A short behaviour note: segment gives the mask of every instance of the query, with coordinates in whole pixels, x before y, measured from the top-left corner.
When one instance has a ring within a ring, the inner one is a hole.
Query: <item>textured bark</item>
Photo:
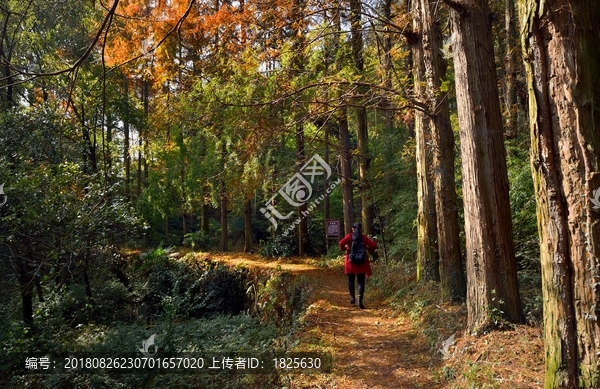
[[[454,138],[446,96],[440,89],[442,81],[446,79],[446,65],[441,53],[442,43],[440,28],[438,22],[439,15],[434,14],[433,4],[428,0],[416,0],[421,20],[421,39],[423,54],[424,75],[426,88],[423,96],[429,111],[427,119],[430,125],[433,163],[433,191],[435,199],[435,206],[437,242],[437,248],[439,259],[439,275],[441,283],[442,297],[456,301],[463,300],[466,294],[466,282],[463,271],[460,244],[457,201],[455,187],[454,156]]]
[[[368,130],[367,109],[362,104],[363,96],[368,93],[368,88],[363,86],[358,88],[360,95],[357,100],[356,116],[357,122],[357,145],[359,157],[359,162],[358,175],[359,183],[358,187],[361,203],[361,216],[363,232],[367,234],[374,234],[373,222],[374,218],[374,214],[371,200],[369,195],[370,191],[370,184],[368,181],[368,175],[371,160],[368,147]],[[351,20],[351,41],[353,58],[356,72],[360,75],[364,74],[363,40],[361,14],[362,14],[362,7],[361,0],[350,0]]]
[[[393,84],[392,80],[393,74],[393,63],[392,59],[393,37],[391,30],[390,24],[386,23],[384,26],[383,49],[384,77],[383,82],[386,88],[392,91]],[[392,132],[394,127],[393,112],[391,109],[391,102],[388,97],[383,97],[382,100],[381,106],[384,112],[384,116],[385,128],[388,133]],[[383,8],[383,16],[385,21],[392,21],[392,0],[384,0],[382,4]]]
[[[518,110],[517,103],[517,95],[515,86],[515,82],[517,77],[517,57],[518,43],[516,31],[515,12],[515,0],[505,0],[505,28],[506,32],[505,41],[505,49],[504,102],[505,107],[504,112],[506,127],[506,134],[511,137],[516,135],[517,125],[517,114]]]
[[[304,52],[306,43],[306,21],[305,10],[306,4],[300,0],[294,0],[293,5],[293,13],[292,18],[294,21],[293,39],[292,43],[294,55],[292,70],[295,76],[301,77],[306,70],[305,65],[306,57]],[[306,161],[305,155],[304,118],[302,113],[303,107],[297,106],[293,108],[297,111],[294,115],[295,127],[296,155],[296,160],[297,170],[299,171]],[[301,222],[298,225],[298,254],[301,256],[305,255],[308,247],[308,218],[305,216],[309,205],[305,202],[296,208]]]
[[[496,76],[489,7],[486,0],[447,1],[451,4],[450,13],[454,43],[453,51],[460,132],[465,223],[468,327],[470,331],[477,332],[493,325],[498,316],[513,322],[524,322],[518,287],[512,231],[505,149],[503,141],[503,130]]]
[[[308,244],[308,219],[306,216],[308,210],[308,206],[307,202],[303,202],[297,209],[300,222],[298,225],[298,254],[302,256],[306,255]],[[298,172],[306,161],[305,155],[305,151],[304,128],[302,124],[298,124],[296,130],[296,150],[297,154],[296,157]]]
[[[596,0],[554,0],[550,1],[520,0],[519,13],[523,31],[522,41],[528,78],[530,127],[532,143],[531,160],[537,203],[538,226],[540,235],[544,310],[544,333],[546,361],[545,388],[598,388],[600,384],[599,370],[600,334],[598,319],[600,312],[600,268],[597,261],[600,251],[600,214],[591,199],[600,185],[600,83],[597,73],[597,65],[600,60],[600,6]]]
[[[431,170],[433,162],[430,127],[431,121],[427,114],[419,110],[415,110],[416,169],[417,177],[418,224],[417,235],[417,280],[430,281],[430,280],[439,281],[439,262],[437,248],[437,239],[435,205],[432,174]],[[424,52],[422,36],[419,32],[423,31],[423,22],[418,0],[412,3],[413,9],[413,31],[418,32],[413,35],[411,42],[413,57],[413,75],[415,96],[423,102],[426,98]]]
[[[343,211],[344,223],[344,230],[346,234],[351,232],[351,228],[354,222],[354,207],[353,194],[352,171],[352,158],[350,146],[350,138],[348,125],[347,108],[343,103],[337,111],[337,116],[339,139],[339,149],[338,153],[340,162]],[[340,34],[341,36],[341,11],[339,1],[334,1],[335,14],[333,18],[336,33],[334,36],[334,51],[336,54],[336,70],[339,71],[343,68],[342,57],[339,53],[341,49]],[[342,92],[338,90],[338,97],[341,101]]]
[[[342,180],[341,184],[342,190],[342,195],[344,222],[344,229],[346,234],[351,232],[351,228],[354,222],[354,206],[353,197],[352,178],[351,161],[350,140],[346,112],[346,108],[339,109],[338,124],[340,147],[339,154]]]

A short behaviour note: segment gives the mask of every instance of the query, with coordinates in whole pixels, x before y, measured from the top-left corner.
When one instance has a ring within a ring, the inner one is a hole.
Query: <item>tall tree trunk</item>
[[[225,252],[228,251],[228,200],[226,188],[225,178],[224,176],[225,162],[227,154],[226,144],[222,138],[223,141],[221,153],[221,161],[222,171],[219,177],[220,193],[220,209],[221,237],[221,251]]]
[[[461,147],[466,248],[468,329],[476,332],[494,324],[496,315],[512,322],[524,322],[518,286],[512,231],[511,213],[502,121],[497,84],[489,7],[486,0],[444,0],[450,4],[450,13],[454,43],[453,49]]]
[[[130,134],[129,111],[129,82],[127,76],[124,76],[123,82],[123,86],[125,98],[126,110],[123,120],[124,134],[124,146],[123,153],[125,172],[125,195],[128,201],[131,197],[131,164],[130,141]]]
[[[292,42],[294,57],[292,72],[294,77],[302,77],[305,71],[305,65],[306,57],[304,52],[306,43],[305,35],[306,31],[305,11],[306,3],[301,0],[294,0],[293,5],[293,14],[292,16],[294,28]],[[295,127],[296,153],[296,163],[298,172],[305,162],[304,118],[301,112],[305,109],[302,105],[297,105],[292,108],[296,111],[294,115]],[[307,212],[308,206],[307,202],[303,202],[297,209],[300,222],[298,225],[298,254],[301,256],[305,255],[308,247],[308,223]]]
[[[11,107],[14,103],[13,89],[14,83],[14,79],[12,73],[10,64],[12,60],[12,49],[9,43],[8,29],[9,23],[9,18],[11,15],[10,11],[6,11],[2,10],[5,15],[3,15],[3,21],[2,30],[0,34],[0,57],[2,61],[3,74],[2,81],[3,86],[6,91],[4,95],[0,95],[0,106],[7,108]]]
[[[138,199],[140,198],[142,189],[146,186],[145,183],[147,178],[148,170],[146,159],[148,144],[145,134],[147,129],[144,124],[138,130],[138,150],[137,173],[136,177],[137,181],[136,186],[136,195]],[[144,111],[144,118],[147,122],[149,111],[149,85],[148,81],[144,79],[142,82],[142,96]]]
[[[300,222],[298,225],[298,254],[302,256],[306,255],[308,244],[308,202],[303,202],[298,208],[298,217],[300,218]],[[296,158],[298,171],[303,166],[306,161],[305,155],[305,151],[304,128],[302,123],[298,123],[296,126],[296,151],[297,153]]]
[[[209,218],[210,206],[206,200],[203,200],[202,208],[201,223],[201,229],[204,233],[208,234],[210,229],[209,222]],[[208,193],[208,188],[207,190],[206,188],[204,193]]]
[[[516,136],[517,118],[518,107],[517,106],[517,95],[515,86],[517,67],[517,56],[518,44],[516,31],[515,12],[515,0],[505,0],[505,28],[506,32],[505,45],[505,74],[504,97],[506,125],[505,132],[509,138]]]
[[[86,123],[87,119],[86,114],[86,110],[85,99],[82,97],[81,115],[80,120],[82,127],[82,135],[84,143],[84,152],[83,159],[84,165],[83,169],[85,174],[93,174],[97,172],[97,167],[96,150],[95,143],[92,137],[92,132]]]
[[[329,137],[330,131],[328,122],[324,124],[324,160],[326,164],[330,165],[330,152]],[[328,190],[330,181],[326,177],[324,187],[324,215],[325,219],[330,218],[330,202]]]
[[[354,206],[353,195],[352,172],[352,155],[350,147],[350,137],[348,124],[347,107],[341,100],[343,91],[338,91],[338,97],[340,100],[340,106],[337,110],[337,116],[339,139],[339,155],[341,175],[341,180],[343,213],[344,231],[346,234],[350,232],[354,221]],[[336,70],[340,72],[343,66],[340,53],[341,47],[340,37],[341,33],[341,11],[339,1],[334,1],[335,13],[333,18],[333,22],[335,26],[334,42],[336,63]]]
[[[10,258],[11,264],[18,277],[22,306],[22,315],[25,326],[31,328],[33,325],[33,288],[34,284],[33,280],[34,276],[28,267],[27,260],[22,256],[16,256],[16,255]]]
[[[393,65],[391,52],[393,47],[392,34],[390,25],[392,21],[392,0],[383,0],[383,15],[386,22],[384,29],[383,45],[384,75],[384,85],[388,90],[392,90],[393,85],[392,80],[392,75]],[[391,103],[389,98],[384,97],[381,104],[384,114],[385,126],[387,133],[391,133],[394,127],[393,116],[393,112],[391,109]]]
[[[138,131],[138,155],[137,159],[136,190],[136,198],[139,199],[141,195],[142,181],[142,174],[143,160],[142,162],[143,155],[142,151],[143,141],[143,130],[140,128]]]
[[[368,173],[370,166],[370,159],[368,145],[368,130],[367,109],[363,106],[364,98],[368,91],[367,87],[360,87],[358,90],[360,94],[357,100],[356,116],[357,124],[357,144],[359,155],[359,164],[358,173],[359,183],[358,187],[361,201],[361,212],[362,228],[365,233],[372,235],[374,234],[373,224],[374,214],[371,200],[369,195],[370,189],[370,185],[368,181]],[[351,41],[353,58],[356,72],[359,77],[363,75],[364,71],[363,40],[361,14],[362,16],[362,7],[361,0],[350,0],[351,20]]]
[[[252,251],[253,247],[252,221],[252,197],[246,199],[244,203],[244,252],[248,253]]]
[[[188,161],[186,157],[187,153],[187,149],[184,141],[182,132],[180,131],[178,135],[179,150],[180,156],[179,160],[181,192],[181,204],[182,232],[184,238],[188,231],[188,212],[191,210],[188,208],[187,195],[186,174],[185,167]]]
[[[105,156],[105,160],[106,160],[105,164],[109,173],[112,167],[112,146],[113,138],[112,115],[109,111],[106,116],[106,139]]]
[[[441,33],[438,21],[439,16],[434,14],[430,0],[416,0],[421,16],[423,57],[426,88],[424,97],[429,111],[427,119],[430,125],[433,160],[433,189],[435,200],[435,206],[437,242],[437,251],[439,258],[439,275],[441,283],[442,297],[456,301],[464,299],[466,294],[466,282],[463,272],[460,245],[457,201],[455,187],[454,156],[454,136],[451,124],[447,97],[440,89],[442,81],[446,80],[446,65],[442,56],[442,42]]]
[[[523,49],[528,78],[530,127],[532,144],[531,161],[537,204],[537,213],[541,252],[546,366],[545,388],[600,388],[600,375],[598,369],[600,362],[600,266],[598,260],[600,253],[600,83],[597,67],[600,62],[600,6],[596,0],[569,0],[527,1],[520,0],[519,5]]]
[[[350,140],[346,110],[344,107],[338,110],[339,114],[338,119],[338,125],[340,145],[339,155],[342,179],[341,185],[342,189],[342,197],[344,221],[344,229],[346,234],[350,232],[354,221],[354,212],[353,191],[352,178]]]
[[[142,184],[142,188],[147,188],[148,184],[149,167],[148,160],[147,156],[149,155],[149,136],[142,137],[143,147],[143,152],[142,163],[143,167]],[[143,95],[144,117],[144,127],[147,128],[148,119],[149,113],[150,84],[148,80],[144,78],[143,85]]]
[[[20,288],[22,304],[22,311],[24,324],[28,327],[32,327],[34,322],[33,319],[33,286],[31,280],[27,281],[21,280],[21,274],[20,276]]]
[[[439,281],[439,259],[437,249],[437,235],[435,199],[431,168],[433,164],[431,142],[431,121],[428,115],[420,110],[415,110],[416,165],[417,183],[418,220],[417,233],[417,281]],[[413,56],[413,78],[415,94],[420,101],[426,101],[424,44],[422,33],[424,26],[418,0],[413,2],[413,30],[417,33],[412,35],[411,45]]]
[[[209,232],[209,222],[210,202],[209,195],[211,190],[208,184],[207,180],[203,180],[200,186],[202,202],[201,217],[201,229],[205,234],[206,237]],[[200,151],[200,158],[203,165],[205,162],[207,149],[206,140],[203,136],[202,139],[202,145]]]

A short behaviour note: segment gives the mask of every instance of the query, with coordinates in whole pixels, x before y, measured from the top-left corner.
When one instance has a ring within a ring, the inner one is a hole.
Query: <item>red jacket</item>
[[[345,250],[346,252],[344,259],[344,272],[347,274],[358,274],[363,273],[367,275],[368,278],[372,273],[368,253],[367,254],[367,258],[365,262],[358,264],[349,262],[349,253],[352,240],[352,234],[348,233],[346,236],[339,241],[339,246],[341,250]],[[377,244],[372,240],[363,234],[363,241],[368,252],[369,251],[373,251],[377,248]]]

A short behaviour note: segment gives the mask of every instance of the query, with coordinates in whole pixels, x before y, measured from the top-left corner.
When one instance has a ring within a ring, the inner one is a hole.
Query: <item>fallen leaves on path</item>
[[[313,290],[309,306],[300,321],[293,351],[331,353],[333,360],[332,374],[289,375],[286,380],[288,389],[313,388],[359,389],[366,388],[380,389],[449,388],[541,388],[544,375],[543,342],[539,327],[519,326],[478,336],[467,336],[461,330],[465,317],[463,306],[431,303],[422,307],[436,312],[427,314],[422,310],[418,321],[388,305],[383,295],[367,281],[365,297],[365,311],[351,305],[342,263],[331,266],[320,266],[319,260],[297,258],[281,260],[267,259],[254,255],[237,254],[223,255],[206,254],[209,259],[256,269],[289,271],[308,280]],[[415,283],[396,277],[397,281],[411,284],[405,301],[409,306],[424,299],[436,299],[432,284]],[[440,335],[437,346],[431,347],[423,329],[417,327],[419,322],[426,322],[429,329],[434,328]],[[453,333],[456,337],[451,343],[443,344]],[[399,289],[405,285],[396,285]]]
[[[233,265],[242,265],[257,268],[286,270],[307,278],[313,285],[315,292],[310,305],[302,318],[295,351],[330,352],[333,357],[333,370],[332,374],[316,375],[290,375],[290,388],[372,388],[376,389],[397,388],[436,388],[441,387],[434,379],[430,370],[431,352],[426,340],[411,324],[408,320],[395,314],[385,303],[382,296],[370,287],[368,279],[365,296],[365,304],[368,309],[362,310],[350,304],[347,282],[341,263],[334,268],[319,267],[315,261],[298,259],[284,260],[267,260],[256,256],[235,254],[215,256],[211,255],[210,259],[226,262]]]

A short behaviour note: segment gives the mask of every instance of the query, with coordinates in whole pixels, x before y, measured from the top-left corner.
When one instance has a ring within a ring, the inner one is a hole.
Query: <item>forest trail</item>
[[[296,351],[309,351],[330,352],[333,356],[333,373],[326,375],[293,375],[291,388],[316,388],[357,389],[364,388],[385,389],[442,388],[434,379],[430,367],[432,359],[431,351],[424,336],[414,329],[408,318],[399,316],[387,305],[381,293],[367,281],[365,296],[365,311],[351,305],[342,263],[334,268],[319,267],[314,261],[298,259],[286,260],[266,260],[254,255],[211,255],[211,259],[234,264],[243,264],[248,267],[269,268],[280,268],[291,272],[297,276],[304,276],[313,289],[310,303],[297,335],[298,343]],[[381,264],[374,263],[373,268],[374,274]]]

